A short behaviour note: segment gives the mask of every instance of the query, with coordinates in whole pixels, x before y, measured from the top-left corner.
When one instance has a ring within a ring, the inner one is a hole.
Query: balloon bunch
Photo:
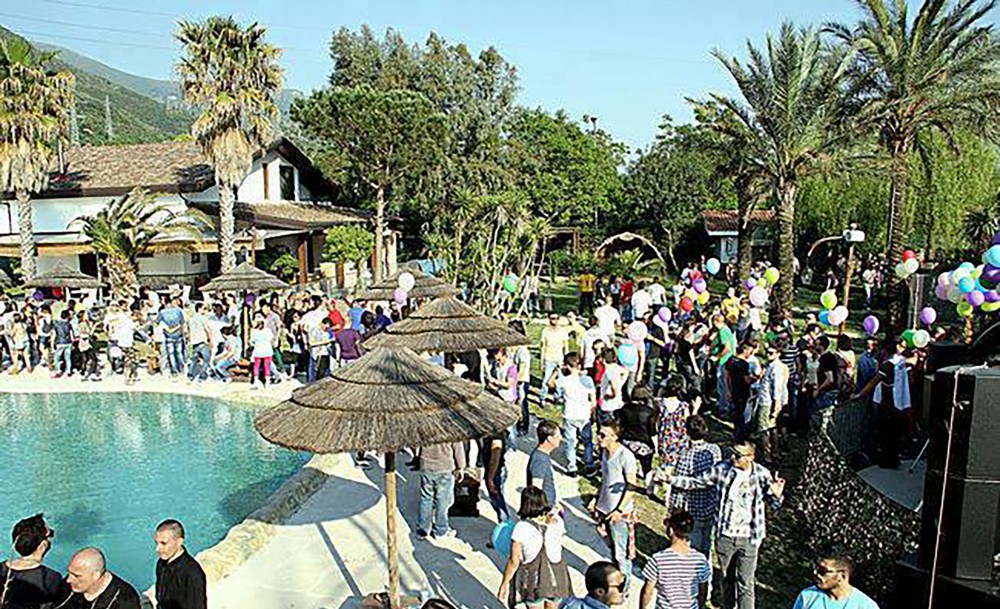
[[[409,272],[402,272],[398,278],[398,285],[394,290],[393,295],[393,299],[396,304],[400,306],[404,306],[408,303],[409,293],[415,285],[415,278],[413,274]]]
[[[823,308],[818,315],[819,321],[825,325],[830,326],[838,326],[844,323],[849,316],[849,312],[845,305],[838,305],[838,300],[836,294],[833,290],[826,290],[820,296],[820,303]],[[876,325],[875,331],[877,331],[877,318]]]
[[[936,296],[941,300],[946,300],[956,305],[956,311],[960,317],[970,317],[976,309],[989,313],[1000,310],[1000,294],[995,290],[1000,279],[1000,245],[993,245],[984,255],[985,265],[976,266],[969,262],[963,262],[956,269],[939,274],[935,291]]]
[[[710,301],[711,295],[708,289],[707,281],[700,271],[694,270],[689,277],[690,287],[684,291],[680,300],[679,305],[681,310],[686,313],[693,310],[696,303],[703,306]]]
[[[763,277],[757,278],[752,277],[745,280],[744,286],[749,292],[749,299],[752,306],[759,308],[765,306],[769,298],[769,288],[774,286],[777,282],[780,276],[778,268],[770,267],[765,272]]]
[[[908,329],[903,332],[902,337],[909,348],[922,348],[927,346],[930,341],[930,335],[928,331],[923,329],[913,330],[915,329]]]
[[[906,279],[918,270],[920,265],[916,253],[908,249],[903,252],[902,261],[895,266],[895,272],[898,277],[902,279]]]

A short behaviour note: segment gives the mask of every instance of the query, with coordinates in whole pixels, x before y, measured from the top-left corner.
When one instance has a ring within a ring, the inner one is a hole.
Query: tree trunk
[[[737,188],[738,210],[737,263],[738,277],[743,280],[749,277],[753,261],[752,242],[754,227],[750,220],[750,216],[752,209],[752,201],[744,188]]]
[[[905,321],[905,288],[903,280],[896,276],[893,271],[894,261],[901,260],[904,247],[905,231],[904,223],[910,178],[909,158],[905,146],[894,146],[891,162],[891,184],[888,239],[884,271],[888,280],[886,293],[889,325],[889,332],[898,333],[904,329]]]
[[[36,269],[35,247],[33,235],[32,208],[31,204],[30,193],[24,190],[16,190],[16,196],[18,203],[18,215],[22,279],[26,281],[35,277]]]
[[[382,281],[382,268],[384,261],[384,250],[383,235],[385,223],[384,212],[385,214],[385,191],[384,187],[380,186],[377,190],[375,226],[373,278],[376,285]]]
[[[115,302],[129,301],[138,295],[138,275],[137,270],[133,262],[120,255],[109,255],[107,259],[108,280],[110,285],[112,296]]]
[[[219,233],[219,249],[222,274],[235,269],[235,226],[234,213],[235,193],[230,185],[224,182],[220,182],[219,209],[220,220]]]
[[[779,280],[774,290],[775,300],[773,304],[776,313],[786,316],[791,315],[794,286],[794,273],[793,269],[794,251],[794,228],[795,202],[797,187],[794,183],[783,182],[779,185],[777,194],[778,202],[777,216],[778,238],[778,257],[780,276]]]

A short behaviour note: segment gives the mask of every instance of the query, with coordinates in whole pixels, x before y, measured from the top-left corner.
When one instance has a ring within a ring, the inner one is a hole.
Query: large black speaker
[[[928,465],[925,481],[920,550],[918,556],[918,566],[928,569],[932,566],[941,502],[943,482],[947,481],[938,566],[938,574],[961,579],[992,580],[994,558],[1000,551],[1000,368],[953,366],[936,371],[930,403]],[[954,409],[954,423],[950,461],[946,472],[945,464],[949,433],[948,426]]]

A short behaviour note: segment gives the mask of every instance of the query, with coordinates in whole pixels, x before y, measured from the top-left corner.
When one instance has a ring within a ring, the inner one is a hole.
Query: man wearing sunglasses
[[[854,567],[853,562],[847,555],[836,553],[829,553],[821,557],[813,570],[815,585],[805,589],[798,596],[792,609],[878,609],[877,604],[863,592],[853,587],[850,582]]]
[[[37,607],[57,605],[68,597],[70,592],[61,575],[54,570],[42,564],[45,556],[51,548],[55,531],[48,526],[41,513],[18,522],[13,529],[12,538],[14,549],[21,557],[11,559],[0,564],[0,608],[11,607]]]
[[[561,604],[561,609],[609,609],[610,607],[623,604],[625,600],[624,593],[626,586],[626,579],[624,575],[615,564],[607,561],[599,561],[590,565],[585,574],[585,583],[588,593],[586,597],[580,598],[568,598]]]
[[[716,526],[716,551],[719,559],[720,569],[717,575],[723,578],[722,584],[712,587],[723,596],[721,605],[726,609],[755,609],[755,574],[759,549],[766,534],[765,502],[776,509],[780,506],[785,486],[785,480],[772,474],[767,468],[755,462],[755,445],[748,441],[734,445],[730,460],[722,462],[698,476],[675,476],[670,480],[673,487],[689,490],[716,487],[719,491],[719,505]]]

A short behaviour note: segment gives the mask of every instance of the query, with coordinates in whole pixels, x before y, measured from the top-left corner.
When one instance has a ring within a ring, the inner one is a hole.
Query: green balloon
[[[820,298],[820,302],[825,309],[830,310],[834,309],[837,304],[837,296],[833,290],[827,290],[821,294]]]
[[[988,313],[993,312],[1000,310],[1000,302],[984,302],[980,308],[983,311]]]
[[[956,306],[957,313],[962,317],[966,317],[970,316],[973,312],[973,307],[970,303],[965,300],[961,300]]]
[[[766,270],[764,277],[765,276],[769,284],[773,285],[777,283],[780,276],[780,273],[778,269],[774,267],[771,267]]]
[[[504,278],[503,287],[507,292],[511,294],[515,294],[517,289],[517,277],[514,275],[509,275]]]
[[[916,331],[912,329],[907,329],[902,334],[902,339],[906,342],[907,346],[911,348],[915,346],[915,340]]]

